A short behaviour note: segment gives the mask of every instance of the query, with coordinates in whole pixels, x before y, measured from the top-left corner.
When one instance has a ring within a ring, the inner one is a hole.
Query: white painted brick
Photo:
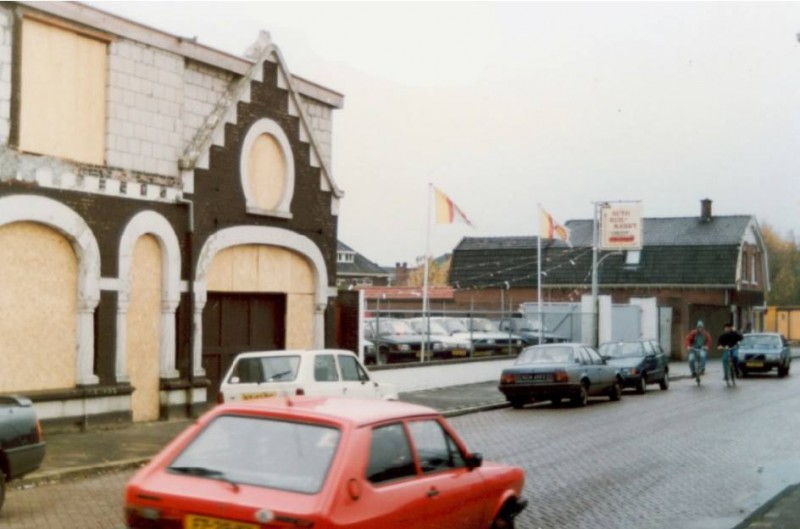
[[[118,195],[120,192],[120,182],[116,180],[108,179],[106,181],[106,193],[113,195]],[[117,164],[118,167],[122,165]]]

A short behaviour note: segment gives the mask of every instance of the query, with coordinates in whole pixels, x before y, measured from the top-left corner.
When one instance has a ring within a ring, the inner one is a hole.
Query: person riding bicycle
[[[689,364],[692,377],[696,376],[693,359],[696,350],[700,357],[700,375],[704,374],[705,370],[707,353],[711,343],[711,336],[704,328],[703,320],[697,320],[696,328],[688,333],[685,342],[685,347],[689,353]]]
[[[743,338],[742,334],[741,334],[735,330],[732,323],[726,323],[724,326],[724,333],[718,337],[718,349],[729,348],[733,357],[733,361],[737,377],[740,372],[737,351],[738,344]]]

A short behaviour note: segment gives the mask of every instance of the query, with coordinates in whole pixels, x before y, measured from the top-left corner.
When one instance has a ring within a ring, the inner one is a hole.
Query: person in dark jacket
[[[740,372],[738,358],[738,344],[743,338],[742,334],[741,334],[735,330],[732,323],[726,323],[724,327],[724,332],[718,339],[718,350],[729,348],[734,359],[734,364],[736,371],[736,375],[739,376]]]
[[[688,333],[685,342],[685,347],[689,354],[689,365],[692,372],[690,376],[695,377],[694,366],[694,355],[696,351],[700,356],[700,365],[701,375],[705,373],[705,369],[708,350],[711,344],[711,336],[704,328],[704,324],[702,320],[697,321],[696,328]]]

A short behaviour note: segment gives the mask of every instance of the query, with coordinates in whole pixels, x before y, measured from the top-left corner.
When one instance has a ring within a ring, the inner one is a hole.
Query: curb
[[[746,529],[773,508],[777,503],[787,495],[791,494],[796,489],[800,486],[800,484],[789,485],[751,513],[741,522],[731,529]],[[772,527],[766,525],[762,527]],[[753,527],[757,527],[754,524]]]
[[[79,467],[75,467],[64,469],[37,472],[10,483],[9,488],[14,490],[31,488],[43,485],[59,483],[63,481],[82,478],[136,468],[140,467],[150,461],[150,457],[144,458],[136,458]]]

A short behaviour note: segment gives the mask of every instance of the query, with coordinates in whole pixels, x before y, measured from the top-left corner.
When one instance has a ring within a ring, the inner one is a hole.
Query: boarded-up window
[[[107,59],[107,42],[35,20],[26,18],[22,25],[22,47],[19,131],[19,148],[24,151],[46,154],[98,165],[104,164],[104,153]]]

